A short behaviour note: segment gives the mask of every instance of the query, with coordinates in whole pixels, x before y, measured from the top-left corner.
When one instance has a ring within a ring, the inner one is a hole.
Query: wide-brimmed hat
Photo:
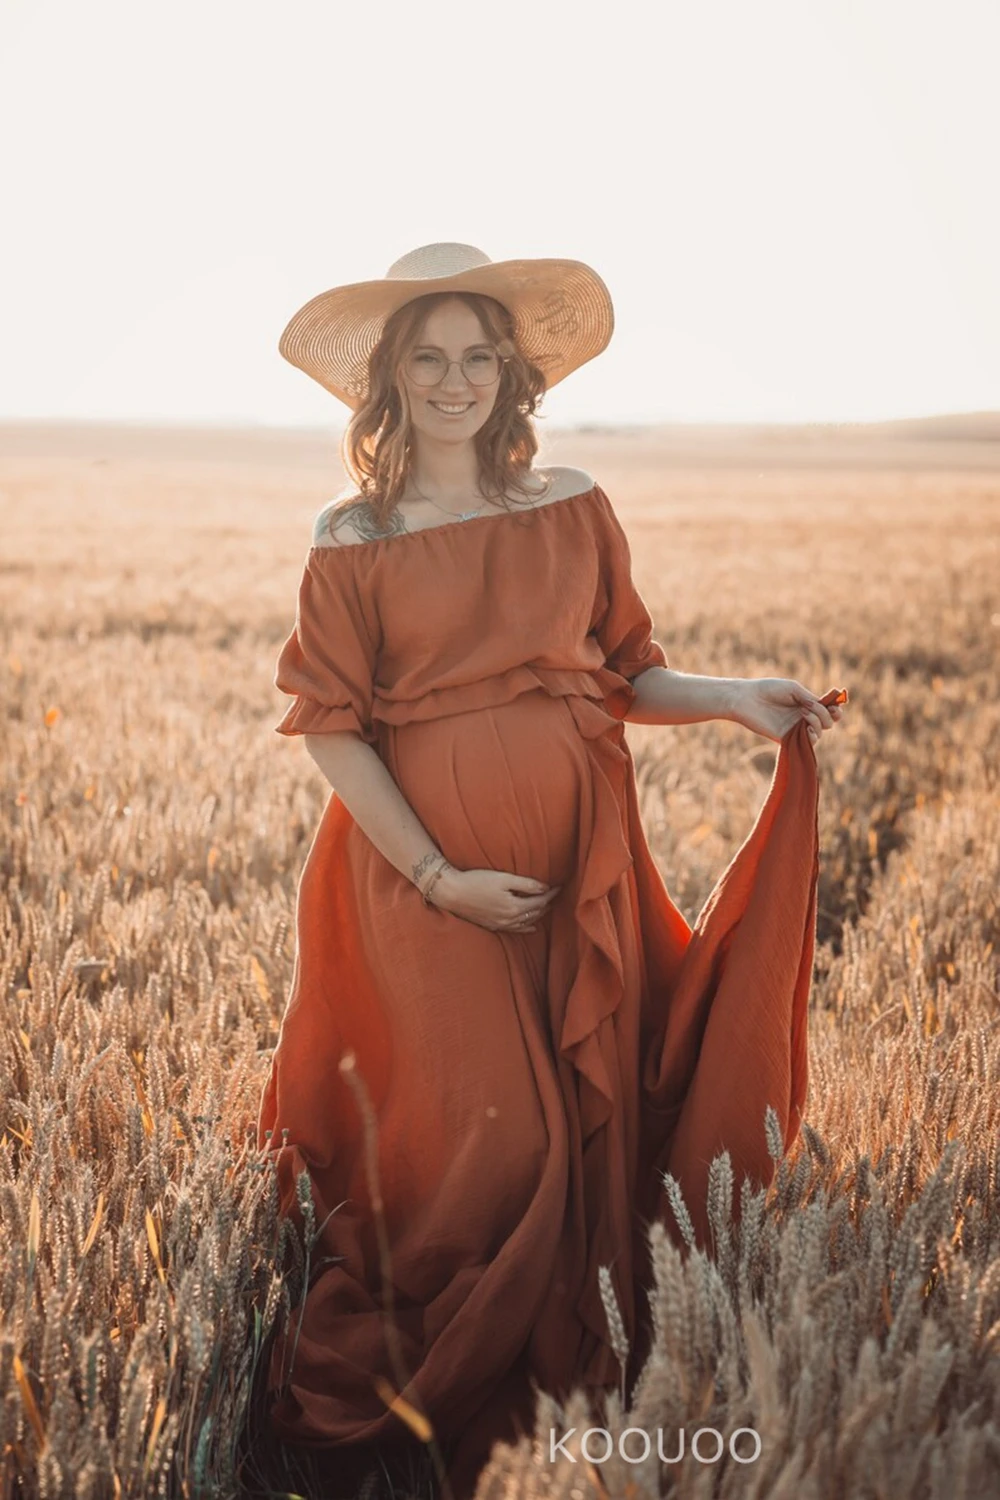
[[[547,390],[606,348],[615,326],[610,291],[595,270],[580,261],[561,259],[518,259],[494,263],[477,247],[445,241],[420,247],[399,258],[382,278],[337,287],[317,295],[295,313],[279,339],[279,353],[354,410],[361,404],[367,391],[368,360],[381,335],[386,319],[403,304],[432,292],[467,291],[488,294],[509,309],[514,319],[516,342],[527,358],[544,372]]]

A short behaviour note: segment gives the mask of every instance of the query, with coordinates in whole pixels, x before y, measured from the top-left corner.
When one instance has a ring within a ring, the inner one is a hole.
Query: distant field
[[[278,1236],[265,1173],[254,1171],[250,1137],[292,970],[295,884],[329,789],[301,746],[272,733],[285,701],[272,686],[274,658],[294,619],[296,586],[315,511],[342,486],[335,434],[129,429],[0,425],[2,691],[0,1181],[0,1496],[323,1494],[266,1448],[249,1402],[254,1360],[294,1286],[272,1275]],[[760,1464],[720,1472],[718,1495],[976,1499],[1000,1492],[1000,789],[1000,416],[988,414],[835,431],[648,429],[544,433],[542,461],[579,464],[605,488],[632,540],[634,573],[673,668],[727,676],[791,675],[819,693],[838,684],[852,695],[843,724],[821,740],[819,941],[813,990],[808,1129],[726,1271],[662,1248],[656,1304],[663,1329],[639,1412],[621,1426],[757,1428],[765,1443]],[[648,837],[671,893],[690,921],[749,829],[767,789],[774,747],[732,724],[629,729]],[[689,1457],[671,1471],[678,1500],[706,1494],[706,1468]],[[604,1495],[583,1467],[553,1483],[550,1495]],[[627,1478],[656,1494],[655,1465],[602,1483],[623,1497]],[[507,1452],[496,1465],[523,1485],[531,1454]]]
[[[561,448],[583,441],[590,452],[622,453],[623,446],[654,455],[657,465],[671,467],[843,465],[882,468],[931,468],[1000,470],[1000,412],[982,412],[875,423],[817,423],[792,425],[670,424],[647,426],[588,424],[572,429],[546,431],[546,422],[538,423],[545,443]],[[273,428],[258,426],[222,429],[62,422],[0,422],[0,455],[11,457],[38,456],[110,461],[129,459],[277,464],[296,469],[335,464],[339,430]]]

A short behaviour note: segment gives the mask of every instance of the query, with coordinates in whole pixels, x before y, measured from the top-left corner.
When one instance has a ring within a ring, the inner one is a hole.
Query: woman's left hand
[[[819,696],[791,678],[740,679],[734,694],[731,718],[747,728],[779,743],[801,718],[808,720],[810,741],[815,745],[823,731],[831,728],[841,719],[843,706],[835,703],[828,708],[819,701]]]

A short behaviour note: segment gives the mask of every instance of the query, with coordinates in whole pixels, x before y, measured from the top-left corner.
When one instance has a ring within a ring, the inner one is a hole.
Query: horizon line
[[[756,419],[752,418],[672,418],[603,420],[589,419],[546,425],[545,432],[612,432],[624,430],[712,429],[789,429],[799,431],[809,429],[865,429],[895,425],[927,425],[946,422],[996,421],[1000,435],[1000,408],[941,410],[929,413],[857,419],[815,418]],[[247,432],[340,435],[346,430],[347,420],[341,425],[310,422],[271,422],[258,419],[109,417],[65,416],[7,416],[0,414],[0,429],[22,427],[104,427],[176,431]]]

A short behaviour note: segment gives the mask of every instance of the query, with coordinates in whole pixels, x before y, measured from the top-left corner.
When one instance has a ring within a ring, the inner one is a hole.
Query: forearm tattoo
[[[418,863],[413,866],[413,882],[418,885],[422,877],[428,868],[433,864],[444,857],[441,852],[437,850],[433,850],[421,859]]]

